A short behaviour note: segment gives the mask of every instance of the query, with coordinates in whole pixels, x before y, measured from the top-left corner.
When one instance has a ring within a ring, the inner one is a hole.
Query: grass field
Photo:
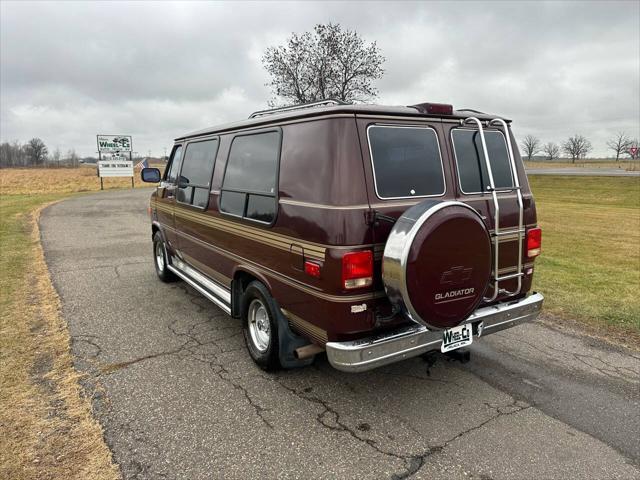
[[[589,177],[532,176],[529,180],[535,196],[539,222],[543,230],[543,253],[536,262],[535,287],[546,295],[545,311],[569,318],[578,319],[601,329],[603,333],[630,333],[638,345],[640,336],[640,178]]]

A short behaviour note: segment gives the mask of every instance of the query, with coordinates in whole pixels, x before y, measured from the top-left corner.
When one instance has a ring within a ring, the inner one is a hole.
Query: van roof
[[[501,118],[508,122],[512,121],[501,116],[488,114],[474,110],[469,109],[453,110],[452,115],[432,114],[423,113],[412,106],[394,106],[363,104],[342,104],[338,105],[322,106],[272,113],[256,117],[215,126],[192,132],[176,138],[176,141],[190,138],[260,126],[266,126],[300,118],[319,117],[344,113],[358,115],[372,115],[418,117],[442,118],[451,119],[463,119],[473,115],[480,120],[491,120],[495,118]]]

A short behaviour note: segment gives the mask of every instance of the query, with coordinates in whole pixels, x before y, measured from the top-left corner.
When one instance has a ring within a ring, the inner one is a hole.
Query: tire
[[[277,316],[278,312],[274,302],[266,287],[258,281],[254,281],[248,285],[241,298],[241,314],[243,326],[243,334],[248,351],[255,363],[264,370],[273,371],[281,368],[279,357],[279,341]]]
[[[492,248],[489,233],[483,220],[476,210],[461,202],[426,200],[406,210],[394,225],[388,237],[383,256],[382,275],[386,293],[392,303],[406,313],[408,317],[432,330],[447,329],[460,324],[471,315],[482,301],[489,285],[491,275]]]
[[[153,237],[153,255],[155,270],[159,279],[163,282],[168,283],[176,281],[177,277],[168,269],[167,254],[165,244],[161,234],[158,230]]]

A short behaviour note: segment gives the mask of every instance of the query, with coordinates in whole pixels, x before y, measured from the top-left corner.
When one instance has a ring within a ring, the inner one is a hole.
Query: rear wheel
[[[246,289],[243,294],[241,304],[242,310],[243,332],[248,351],[255,362],[263,369],[269,371],[278,369],[280,365],[279,361],[277,312],[275,304],[266,287],[258,281],[253,281]]]
[[[161,234],[158,230],[153,237],[153,248],[154,264],[156,272],[160,280],[167,283],[177,280],[177,278],[168,268],[167,254],[165,244]]]

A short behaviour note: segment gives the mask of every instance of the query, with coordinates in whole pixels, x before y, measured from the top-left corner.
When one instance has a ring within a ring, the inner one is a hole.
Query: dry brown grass
[[[43,168],[23,169],[14,168],[6,169],[0,169],[0,195],[30,195],[36,193],[68,193],[100,191],[100,180],[96,174],[95,166],[83,166],[76,168],[47,169]],[[131,187],[131,180],[128,176],[121,178],[107,178],[103,179],[105,189],[119,189]],[[139,171],[135,170],[134,179],[135,187],[150,186],[139,179]]]
[[[3,249],[2,255],[13,254],[28,255],[25,260],[14,262],[3,257],[1,286],[3,294],[0,316],[0,424],[2,431],[0,438],[0,479],[119,479],[119,472],[104,441],[100,424],[93,418],[90,399],[84,397],[73,364],[68,331],[59,314],[60,305],[58,297],[51,283],[40,243],[37,222],[41,207],[27,213],[16,213],[14,218],[2,218],[4,239],[23,236],[23,245],[12,253]],[[12,270],[11,265],[20,265],[20,271]]]

